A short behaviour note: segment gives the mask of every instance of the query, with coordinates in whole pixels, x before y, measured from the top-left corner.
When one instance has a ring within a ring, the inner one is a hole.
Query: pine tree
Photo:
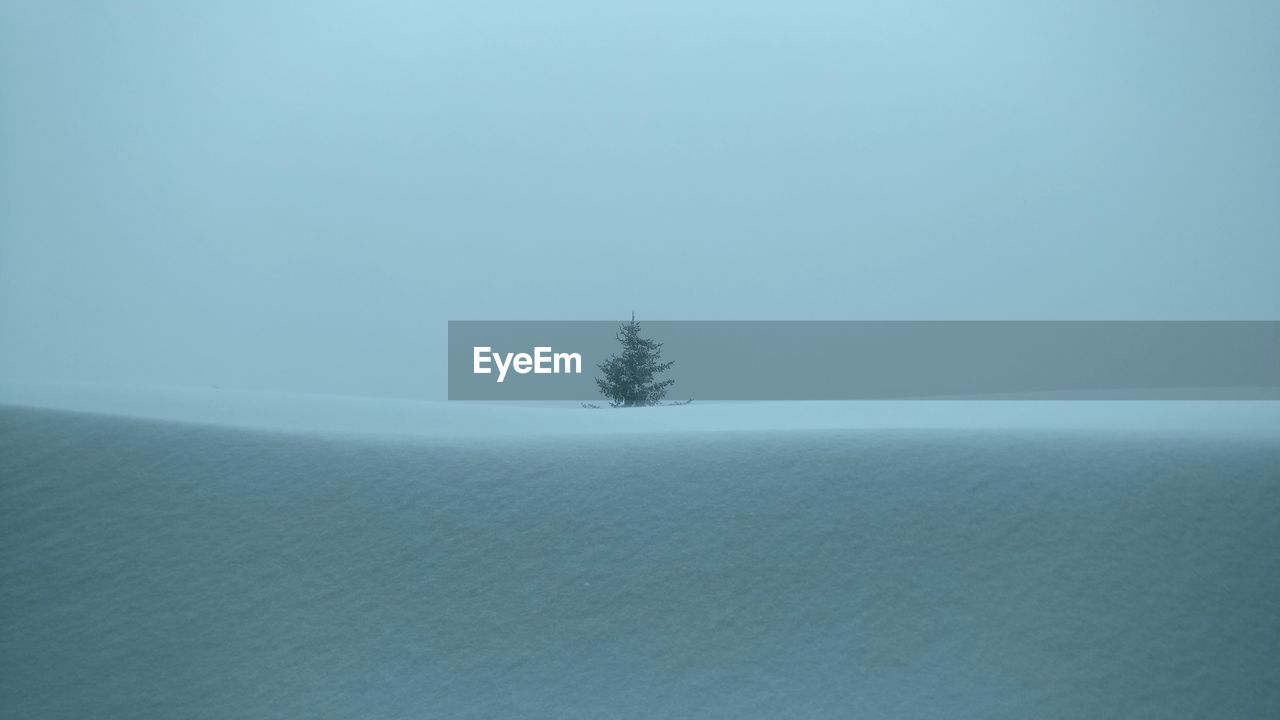
[[[595,380],[602,395],[608,398],[612,407],[632,407],[658,404],[666,395],[667,389],[676,381],[669,379],[655,382],[654,376],[666,371],[673,365],[672,361],[660,362],[662,343],[640,336],[640,326],[633,313],[631,321],[621,326],[616,337],[622,345],[621,355],[614,354],[598,366],[604,375]]]

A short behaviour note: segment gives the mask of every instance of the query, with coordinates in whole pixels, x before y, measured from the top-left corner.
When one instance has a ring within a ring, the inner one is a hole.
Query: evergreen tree
[[[598,366],[604,376],[595,379],[601,394],[608,398],[612,407],[627,407],[655,405],[665,397],[667,390],[675,381],[671,379],[656,381],[654,376],[672,367],[673,361],[660,362],[662,343],[640,336],[640,326],[633,313],[631,321],[621,326],[616,337],[622,345],[622,352],[611,356]]]

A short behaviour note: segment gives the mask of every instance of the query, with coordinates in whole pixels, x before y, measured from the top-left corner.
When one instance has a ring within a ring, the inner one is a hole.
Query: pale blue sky
[[[658,319],[1280,319],[1280,4],[1273,2],[636,2],[17,2],[0,4],[0,379],[169,384],[443,398],[445,321],[456,319]]]

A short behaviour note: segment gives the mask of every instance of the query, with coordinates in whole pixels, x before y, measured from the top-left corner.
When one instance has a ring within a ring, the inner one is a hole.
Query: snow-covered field
[[[1275,718],[1280,714],[1280,426],[1271,403],[1000,403],[724,404],[637,411],[323,400],[271,402],[98,399],[78,408],[153,416],[149,419],[0,406],[0,716],[21,718],[1100,718]]]
[[[1172,432],[1203,434],[1267,434],[1280,438],[1280,401],[872,401],[844,402],[695,402],[689,406],[589,411],[576,402],[460,403],[184,387],[148,387],[0,382],[0,405],[15,405],[194,422],[246,428],[351,434],[473,438],[485,436],[674,433],[721,431],[751,431],[923,429],[1058,430]]]

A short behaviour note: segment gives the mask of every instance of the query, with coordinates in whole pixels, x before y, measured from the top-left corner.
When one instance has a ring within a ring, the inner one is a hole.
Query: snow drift
[[[1274,435],[1063,431],[817,430],[414,438],[272,432],[6,407],[0,418],[0,715],[22,717],[848,718],[1275,717],[1280,709],[1280,443]]]

